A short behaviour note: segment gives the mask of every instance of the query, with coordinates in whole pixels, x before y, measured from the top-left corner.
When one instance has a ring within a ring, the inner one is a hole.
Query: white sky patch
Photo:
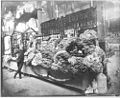
[[[12,12],[10,11],[6,14],[5,14],[4,18],[7,19],[11,18],[12,16]]]
[[[20,18],[20,17],[23,13],[23,7],[18,6],[16,16],[16,18]]]
[[[27,12],[32,12],[34,9],[34,7],[32,3],[25,3],[24,8],[26,13]]]
[[[43,6],[47,4],[47,1],[42,1],[41,6]]]
[[[24,10],[26,12],[32,12],[35,8],[33,3],[31,2],[29,3],[27,2],[22,3],[25,5],[21,6],[18,6],[17,9],[16,18],[21,18],[19,17],[23,14]]]
[[[37,20],[33,18],[32,18],[25,24],[29,27],[32,28],[36,31],[38,31],[37,22]]]
[[[22,12],[26,11],[24,12],[32,12],[35,8],[37,4],[35,3],[37,2],[23,2],[23,6],[18,5],[15,18],[18,18],[16,19],[20,18],[21,15],[25,13]],[[15,30],[21,32],[23,32],[29,27],[33,28],[35,31],[38,31],[38,29],[37,25],[36,20],[31,18],[26,24],[24,23],[20,23],[16,26]],[[4,22],[5,26],[3,28],[4,31],[11,32],[14,30],[14,21],[12,20],[14,20],[11,12],[8,12],[5,16]]]
[[[8,20],[10,21],[5,21],[5,25],[4,30],[8,32],[13,31],[14,27],[14,23],[13,20]]]
[[[26,12],[32,12],[35,8],[35,7],[34,3],[30,2],[24,2],[23,4],[25,5],[21,6],[18,6],[16,16],[16,18],[21,18],[19,17],[23,14],[24,10]],[[31,18],[26,24],[22,23],[19,23],[16,27],[16,31],[24,32],[28,27],[32,27],[34,29],[38,31],[38,29],[35,21],[37,21],[35,19]]]
[[[5,54],[7,54],[11,53],[11,42],[10,44],[11,40],[10,42],[10,36],[6,36],[4,39],[5,50]]]
[[[37,27],[36,24],[36,20],[32,18],[27,22],[27,23],[29,27],[36,28]]]
[[[24,23],[19,23],[16,27],[16,31],[23,32],[29,27]]]

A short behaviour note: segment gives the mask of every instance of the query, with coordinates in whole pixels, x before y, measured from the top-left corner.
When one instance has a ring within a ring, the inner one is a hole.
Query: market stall
[[[88,9],[71,14],[64,17],[58,18],[57,20],[55,19],[42,23],[41,26],[42,37],[38,40],[34,35],[33,39],[35,40],[29,40],[29,37],[25,31],[22,36],[22,41],[27,50],[25,56],[24,64],[25,68],[29,67],[29,71],[25,73],[29,73],[30,71],[34,72],[35,75],[52,80],[52,81],[61,82],[62,84],[72,86],[80,89],[85,90],[85,93],[105,93],[107,89],[107,84],[106,71],[105,66],[106,68],[105,61],[105,53],[101,47],[100,49],[97,31],[96,9],[94,8],[90,8]],[[27,48],[29,41],[30,43],[28,50]],[[56,35],[58,37],[53,37]]]
[[[98,79],[102,78],[106,84],[107,79],[102,77],[107,77],[103,74],[106,74],[105,65],[105,52],[99,46],[99,41],[97,35],[98,35],[96,31],[97,27],[96,22],[96,12],[95,8],[92,8],[88,9],[62,17],[56,20],[55,19],[45,22],[41,24],[41,30],[42,34],[41,47],[39,50],[32,52],[28,55],[28,61],[31,61],[30,64],[31,69],[36,75],[44,77],[48,77],[47,78],[57,82],[64,82],[66,86],[67,84],[68,86],[69,82],[69,81],[73,81],[77,79],[79,79],[80,80],[76,82],[81,82],[82,87],[78,85],[78,88],[85,90],[86,88],[86,93],[91,93],[87,89],[94,89],[94,93],[98,92],[98,90],[96,86],[94,87],[97,81],[99,85],[97,86],[100,86]],[[59,35],[61,36],[57,38],[53,38],[52,35]],[[82,32],[78,30],[78,27],[81,28]],[[107,92],[105,87],[103,91],[103,92]],[[70,34],[70,36],[66,36],[66,34]],[[73,15],[77,17],[76,18],[72,17]],[[73,82],[72,84],[70,84],[75,86]],[[70,32],[74,32],[73,33],[69,33]],[[93,90],[91,92],[93,94]],[[101,93],[100,89],[99,93]],[[67,32],[69,32],[68,33],[64,33]]]
[[[30,66],[33,72],[39,76],[46,77],[49,79],[51,79],[57,82],[64,82],[66,86],[68,84],[70,83],[67,81],[72,81],[77,78],[77,79],[81,79],[77,82],[83,81],[82,82],[81,84],[85,86],[81,88],[84,90],[89,86],[92,85],[93,81],[96,81],[101,78],[101,76],[106,77],[104,74],[105,62],[105,52],[98,46],[96,46],[96,42],[97,38],[96,33],[94,30],[87,30],[82,34],[80,34],[80,36],[81,37],[71,38],[62,39],[57,46],[58,48],[53,51],[50,50],[50,48],[46,48],[46,49],[34,52],[30,52],[32,53],[27,56],[31,57],[28,59],[31,60],[31,66]],[[49,45],[49,41],[46,45],[46,46]],[[104,81],[108,81],[107,80],[105,77]],[[106,89],[102,91],[104,91],[107,89],[105,88]],[[92,89],[97,89],[95,88],[94,88]],[[71,84],[72,85],[75,83]],[[99,77],[100,74],[100,78]],[[64,47],[61,47],[62,46]]]

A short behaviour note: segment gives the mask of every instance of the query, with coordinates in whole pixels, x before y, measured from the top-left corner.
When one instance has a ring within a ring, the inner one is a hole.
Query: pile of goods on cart
[[[49,40],[45,47],[48,47],[36,53],[33,53],[34,56],[30,56],[32,60],[33,57],[33,60],[31,62],[33,66],[41,66],[48,69],[55,71],[59,71],[58,70],[62,73],[70,73],[75,74],[80,72],[84,72],[88,70],[89,69],[93,70],[95,73],[99,73],[103,71],[104,66],[103,61],[104,63],[105,54],[103,50],[98,46],[95,45],[97,39],[96,32],[93,30],[87,30],[83,33],[79,35],[81,36],[77,37],[68,38],[64,38],[55,46],[55,41],[57,41],[57,39],[50,41]]]
[[[96,75],[96,73],[99,77],[99,74],[103,73],[105,66],[106,61],[106,57],[105,52],[101,49],[97,43],[98,39],[97,36],[96,31],[92,30],[87,30],[83,32],[85,33],[80,34],[80,36],[79,37],[75,37],[61,38],[54,39],[54,38],[44,42],[41,44],[41,48],[39,49],[36,48],[38,47],[30,47],[25,54],[28,57],[25,57],[25,61],[26,65],[30,65],[34,70],[37,75],[42,75],[43,77],[46,75],[41,74],[40,70],[38,69],[44,69],[47,74],[51,79],[59,81],[64,81],[71,80],[76,76],[80,77],[81,72],[83,75],[88,72],[91,71]],[[91,91],[86,90],[89,92]],[[99,80],[101,77],[100,75],[100,77]],[[35,46],[34,44],[33,46]]]

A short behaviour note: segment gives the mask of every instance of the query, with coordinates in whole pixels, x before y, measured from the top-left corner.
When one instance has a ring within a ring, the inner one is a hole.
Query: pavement
[[[3,76],[2,79],[2,96],[7,96],[11,97],[12,96],[16,97],[21,96],[28,97],[32,97],[49,96],[62,96],[77,95],[81,95],[80,93],[75,91],[71,90],[61,87],[55,85],[38,79],[31,77],[23,76],[23,78],[21,79],[17,78],[15,79],[13,78],[15,71],[11,72],[5,69],[3,69],[2,72],[3,73],[2,76]],[[117,53],[110,58],[109,59],[111,63],[110,62],[107,66],[108,74],[110,76],[111,80],[111,85],[109,89],[108,90],[107,94],[115,95],[114,94],[120,95],[120,54],[118,53]]]
[[[108,90],[109,95],[110,94],[114,94],[118,95],[119,94],[120,96],[120,52],[116,52],[115,55],[114,55],[110,58],[109,59],[111,63],[108,64],[107,67],[108,74],[110,78],[111,85],[109,89]]]
[[[60,87],[50,83],[34,78],[30,77],[27,77],[25,76],[21,79],[18,78],[14,79],[13,80],[14,72],[9,72],[8,70],[4,69],[3,72],[4,70],[2,85],[2,96],[10,96],[8,97],[12,96],[17,97],[21,96],[28,97],[33,97],[48,96],[59,96],[57,95],[61,96],[74,95],[81,95],[81,94],[75,91],[74,91]]]

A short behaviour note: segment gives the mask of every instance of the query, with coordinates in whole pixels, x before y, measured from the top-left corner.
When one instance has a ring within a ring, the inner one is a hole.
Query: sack
[[[38,54],[34,55],[33,59],[32,57],[32,62],[31,62],[33,66],[36,66],[41,64],[42,62],[42,54],[40,53],[36,53]]]
[[[31,52],[28,56],[27,60],[26,61],[26,65],[30,65],[33,60],[35,56],[35,54]]]

